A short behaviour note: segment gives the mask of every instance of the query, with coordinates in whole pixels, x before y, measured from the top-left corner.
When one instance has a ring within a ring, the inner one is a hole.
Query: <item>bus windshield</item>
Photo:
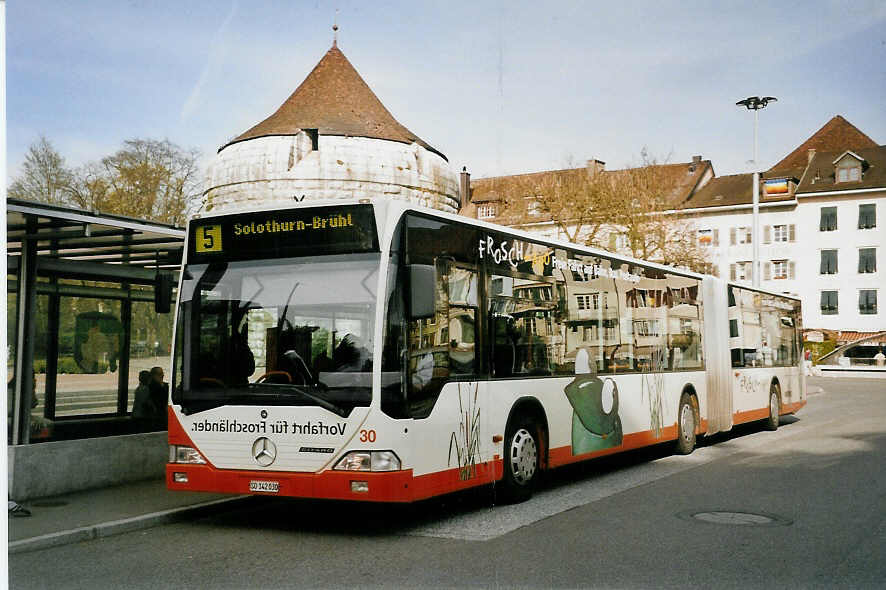
[[[186,265],[182,279],[172,393],[186,414],[226,405],[316,405],[346,417],[355,406],[368,406],[371,400],[371,376],[376,292],[379,254],[357,254]]]

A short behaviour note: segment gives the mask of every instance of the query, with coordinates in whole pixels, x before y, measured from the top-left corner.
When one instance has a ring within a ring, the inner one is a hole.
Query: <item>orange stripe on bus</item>
[[[608,449],[577,455],[572,455],[572,445],[549,449],[549,463],[552,468],[589,459],[608,455],[670,441],[676,439],[678,431],[676,425],[663,427],[660,434],[656,435],[653,430],[624,435],[622,445]]]

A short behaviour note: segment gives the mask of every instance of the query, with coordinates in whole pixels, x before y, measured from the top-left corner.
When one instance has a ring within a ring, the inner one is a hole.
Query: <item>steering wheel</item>
[[[276,375],[280,375],[285,376],[287,383],[292,383],[292,378],[290,374],[286,371],[280,370],[272,370],[274,371],[269,371],[259,376],[255,383],[261,383],[267,381],[271,377]]]
[[[203,377],[199,379],[199,383],[203,384],[216,385],[224,388],[224,383],[220,380],[216,378],[207,377]]]

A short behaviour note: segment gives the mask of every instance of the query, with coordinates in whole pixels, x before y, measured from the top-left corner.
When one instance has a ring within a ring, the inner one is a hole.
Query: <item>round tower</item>
[[[300,85],[275,113],[220,148],[208,171],[207,188],[204,194],[204,211],[229,211],[276,203],[286,207],[296,201],[327,199],[396,199],[451,212],[458,212],[458,181],[445,156],[399,123],[382,104],[335,43]]]

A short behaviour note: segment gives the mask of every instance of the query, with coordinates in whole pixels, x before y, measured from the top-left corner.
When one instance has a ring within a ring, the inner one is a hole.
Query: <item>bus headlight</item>
[[[352,451],[348,453],[338,461],[334,468],[335,470],[380,472],[389,471],[397,471],[401,469],[401,463],[394,451]]]
[[[197,464],[205,464],[206,461],[199,452],[191,447],[178,445],[170,445],[169,450],[169,462],[172,463]]]

